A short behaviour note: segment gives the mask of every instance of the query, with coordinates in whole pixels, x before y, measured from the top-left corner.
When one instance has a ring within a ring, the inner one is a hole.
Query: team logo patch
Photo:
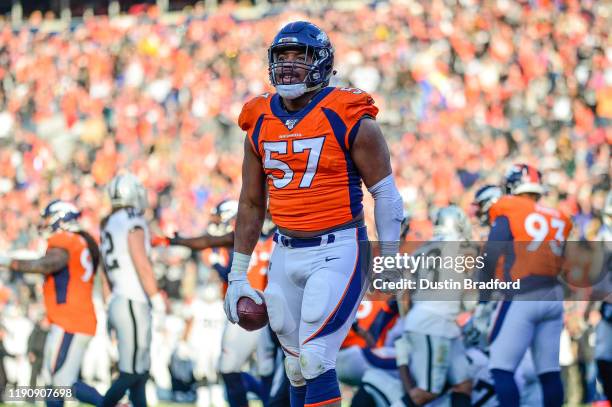
[[[321,31],[317,36],[316,38],[319,42],[324,43],[328,41],[328,37],[325,32],[323,32]]]
[[[296,119],[287,119],[285,123],[285,126],[290,130],[292,130],[295,125],[297,124],[298,120]]]

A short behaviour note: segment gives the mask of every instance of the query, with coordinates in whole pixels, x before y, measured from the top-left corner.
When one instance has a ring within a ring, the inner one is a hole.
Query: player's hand
[[[166,304],[166,300],[162,294],[160,293],[162,292],[157,292],[157,293],[150,297],[151,306],[154,313],[156,313],[161,315],[165,315],[166,313],[167,308]]]
[[[261,296],[257,291],[253,289],[247,279],[246,273],[229,272],[228,277],[229,285],[226,294],[224,304],[224,309],[229,321],[236,324],[239,320],[237,310],[237,306],[238,300],[242,297],[250,297],[255,303],[259,305],[263,303],[263,300]]]
[[[4,253],[0,253],[0,268],[4,268],[8,269],[9,268],[12,261],[12,258],[7,255]]]

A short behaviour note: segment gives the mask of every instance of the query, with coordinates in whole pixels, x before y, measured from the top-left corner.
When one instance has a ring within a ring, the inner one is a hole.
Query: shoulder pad
[[[269,101],[271,94],[265,93],[249,100],[243,107],[238,119],[238,124],[242,130],[249,131],[255,124],[259,116],[264,112],[266,104]]]

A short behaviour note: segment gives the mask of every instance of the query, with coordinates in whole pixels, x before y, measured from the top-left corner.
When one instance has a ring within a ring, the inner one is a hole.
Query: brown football
[[[263,328],[268,322],[268,317],[265,302],[258,306],[250,297],[242,297],[238,300],[237,307],[237,311],[239,319],[238,324],[243,328],[249,331],[257,330]]]

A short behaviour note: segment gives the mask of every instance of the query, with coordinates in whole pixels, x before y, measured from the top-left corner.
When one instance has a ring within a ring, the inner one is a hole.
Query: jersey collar
[[[318,103],[334,90],[334,87],[326,87],[314,96],[310,102],[301,110],[294,112],[289,112],[285,110],[282,104],[280,96],[278,94],[274,94],[270,102],[271,110],[275,117],[283,123],[288,130],[292,130],[308,113],[318,105]]]

